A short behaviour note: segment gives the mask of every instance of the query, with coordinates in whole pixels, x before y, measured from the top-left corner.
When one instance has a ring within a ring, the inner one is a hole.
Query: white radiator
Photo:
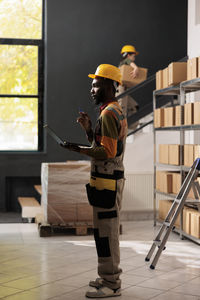
[[[125,176],[126,179],[125,184],[123,199],[122,211],[152,211],[153,209],[153,174],[151,173],[140,173],[142,174],[127,173]]]

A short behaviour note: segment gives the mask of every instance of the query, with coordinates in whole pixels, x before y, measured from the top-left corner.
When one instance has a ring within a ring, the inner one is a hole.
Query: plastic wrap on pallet
[[[42,193],[42,197],[41,204],[43,209],[44,215],[44,222],[51,224],[66,224],[70,222],[92,222],[92,208],[89,204],[87,198],[85,186],[89,181],[90,175],[90,161],[67,161],[69,162],[57,163],[42,163],[41,173]]]

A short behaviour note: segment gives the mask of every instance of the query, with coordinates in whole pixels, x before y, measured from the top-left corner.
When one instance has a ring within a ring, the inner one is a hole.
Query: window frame
[[[44,151],[43,125],[44,115],[43,110],[44,112],[44,73],[45,67],[44,48],[45,42],[44,44],[45,12],[45,0],[42,0],[42,10],[41,39],[26,39],[16,38],[18,39],[12,38],[0,38],[0,45],[7,45],[16,46],[20,45],[27,46],[38,46],[38,90],[37,95],[15,94],[0,94],[0,98],[37,98],[38,100],[38,150],[0,150],[0,154],[5,153],[39,153]]]

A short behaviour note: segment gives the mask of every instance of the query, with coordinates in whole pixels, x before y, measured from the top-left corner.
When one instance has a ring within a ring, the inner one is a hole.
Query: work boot
[[[101,278],[95,278],[97,279],[89,282],[89,286],[97,288],[99,288],[103,286],[102,281],[103,283],[103,279]]]
[[[86,292],[85,296],[89,298],[105,298],[110,297],[121,296],[121,290],[120,288],[116,289],[114,289],[114,290],[104,286],[102,286],[99,288],[92,287],[89,291]]]

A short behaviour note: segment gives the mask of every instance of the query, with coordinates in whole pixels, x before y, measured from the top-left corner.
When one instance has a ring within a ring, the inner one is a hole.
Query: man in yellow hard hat
[[[140,54],[138,53],[140,52],[136,51],[135,47],[131,45],[126,45],[122,47],[121,51],[122,59],[119,65],[120,66],[124,65],[128,65],[132,68],[131,75],[134,79],[137,77],[139,73],[139,69],[135,62],[136,55]],[[128,95],[118,100],[123,110],[123,113],[127,116],[129,116],[137,112],[138,108],[138,103],[130,96]],[[116,96],[122,93],[127,90],[127,88],[125,84],[118,86],[118,90]],[[138,123],[136,123],[132,125],[131,129],[135,129],[136,128]]]
[[[99,277],[89,282],[90,289],[86,293],[86,297],[91,298],[103,298],[117,296],[121,294],[121,284],[120,275],[122,271],[119,267],[120,260],[119,243],[119,217],[122,199],[122,194],[124,186],[124,172],[123,159],[127,129],[127,124],[126,119],[123,115],[122,110],[115,97],[116,85],[121,83],[121,74],[119,69],[113,65],[103,64],[97,68],[96,73],[87,75],[94,80],[92,82],[91,95],[93,100],[96,105],[100,105],[100,114],[97,120],[95,129],[93,132],[91,120],[86,112],[80,112],[80,116],[77,120],[85,131],[88,139],[91,144],[91,147],[78,146],[67,143],[65,148],[82,153],[91,157],[91,174],[90,183],[86,185],[86,188],[89,202],[93,207],[94,236],[98,258],[98,273]]]

